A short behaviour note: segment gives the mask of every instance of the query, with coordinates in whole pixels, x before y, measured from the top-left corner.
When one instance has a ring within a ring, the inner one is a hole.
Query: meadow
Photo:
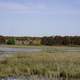
[[[42,49],[42,51],[40,52],[29,52],[31,53],[25,52],[16,52],[16,54],[5,54],[5,56],[2,56],[4,57],[0,59],[0,76],[1,78],[10,77],[18,77],[22,76],[27,77],[35,76],[49,78],[52,80],[56,80],[58,78],[64,78],[64,80],[68,80],[72,78],[72,80],[75,79],[75,80],[80,79],[80,47],[75,47],[59,46],[41,46],[41,47],[39,46],[35,47],[37,46],[32,46],[31,48],[35,48],[34,47]],[[42,80],[40,79],[31,79],[34,80]],[[29,48],[31,47],[30,46],[29,47],[25,47],[25,48]],[[45,80],[47,80],[46,78]],[[56,79],[53,79],[54,78]]]

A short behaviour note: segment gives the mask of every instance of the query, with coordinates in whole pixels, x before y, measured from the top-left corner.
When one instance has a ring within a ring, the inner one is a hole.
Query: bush
[[[7,44],[14,45],[15,45],[16,40],[14,39],[16,38],[11,38],[7,40]]]

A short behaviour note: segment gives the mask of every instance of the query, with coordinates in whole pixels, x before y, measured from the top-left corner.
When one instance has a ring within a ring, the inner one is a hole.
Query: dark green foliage
[[[12,45],[17,44],[17,41],[20,46],[20,44],[23,45],[46,45],[50,46],[57,45],[72,45],[70,46],[76,45],[80,45],[80,36],[52,36],[46,37],[48,36],[42,37],[13,37],[5,36],[7,37],[0,36],[0,44],[5,44],[5,42],[8,44],[14,44]]]
[[[0,37],[0,44],[5,44],[5,37],[1,36]]]
[[[60,36],[55,36],[53,37],[42,37],[41,44],[44,45],[80,45],[80,36],[62,36],[64,37]]]
[[[11,45],[15,45],[16,40],[14,39],[16,38],[11,38],[7,40],[7,44]]]
[[[62,45],[63,44],[64,45],[68,45],[72,44],[71,41],[71,37],[67,36],[64,36],[63,41]]]
[[[41,44],[46,45],[53,45],[54,42],[53,37],[43,37],[41,41]]]

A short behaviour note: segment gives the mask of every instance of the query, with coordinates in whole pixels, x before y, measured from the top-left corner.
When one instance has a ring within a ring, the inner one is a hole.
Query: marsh
[[[80,79],[80,74],[79,76],[80,72],[80,47],[76,47],[62,46],[6,46],[2,47],[0,47],[0,54],[1,52],[0,61],[0,77],[4,79],[2,80],[20,80],[21,77],[21,80],[35,80],[33,79],[38,80],[58,80],[62,79],[61,80],[65,79],[70,80],[75,80]],[[2,55],[4,54],[5,56]]]

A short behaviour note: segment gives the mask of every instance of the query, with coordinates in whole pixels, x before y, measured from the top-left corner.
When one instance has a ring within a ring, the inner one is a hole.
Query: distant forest
[[[11,36],[13,37],[9,36],[0,36],[0,44],[5,44],[14,45],[18,44],[16,45],[46,45],[50,46],[57,45],[80,45],[80,36],[52,36],[46,37],[48,36],[42,37],[15,37]]]

